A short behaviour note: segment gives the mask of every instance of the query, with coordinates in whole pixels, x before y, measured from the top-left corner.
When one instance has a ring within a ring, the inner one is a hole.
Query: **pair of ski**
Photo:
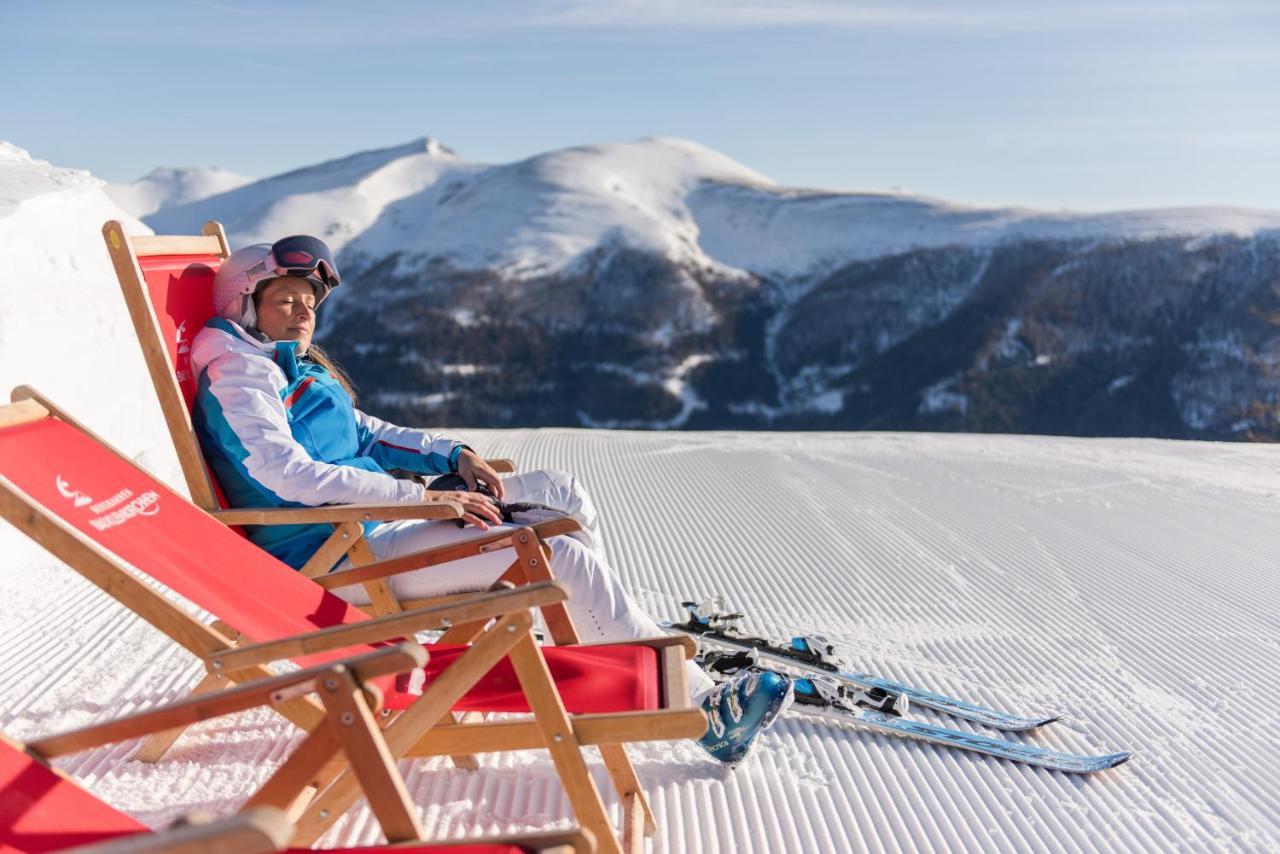
[[[1062,716],[1028,717],[994,709],[869,674],[849,672],[833,658],[834,648],[821,637],[795,637],[789,645],[776,644],[765,639],[740,635],[732,626],[743,614],[700,614],[698,603],[686,602],[689,618],[683,623],[663,622],[662,628],[698,638],[702,650],[700,662],[714,676],[724,677],[745,668],[778,670],[794,677],[797,703],[791,708],[798,713],[843,721],[885,732],[1069,773],[1090,773],[1116,767],[1130,758],[1129,752],[1094,755],[1072,754],[943,727],[901,716],[912,705],[928,708],[1006,732],[1024,732],[1058,721]]]

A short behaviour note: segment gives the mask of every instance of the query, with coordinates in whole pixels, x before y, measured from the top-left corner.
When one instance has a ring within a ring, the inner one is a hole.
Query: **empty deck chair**
[[[345,554],[354,566],[372,563],[375,559],[363,538],[362,522],[412,518],[435,519],[448,517],[432,504],[358,508],[345,513],[328,506],[320,516],[308,509],[227,509],[212,473],[205,464],[192,424],[190,409],[194,402],[198,378],[192,374],[189,355],[190,341],[212,315],[212,286],[214,274],[230,250],[221,224],[208,222],[200,236],[127,236],[120,221],[105,222],[103,232],[193,503],[230,525],[265,525],[325,521],[334,523],[334,533],[301,570],[308,578],[328,572]],[[516,583],[551,578],[544,560],[545,539],[579,529],[575,520],[567,518],[534,525],[535,542],[515,543],[502,533],[478,536],[466,542],[421,552],[414,558],[417,567],[434,565],[505,547],[515,549],[508,578]],[[399,603],[381,577],[373,575],[361,581],[369,592],[372,613],[384,614],[431,603],[427,599]],[[561,606],[550,606],[543,615],[558,642],[567,642],[569,619]],[[488,460],[498,471],[512,471],[510,460]],[[465,633],[456,633],[451,639],[466,641]]]
[[[420,843],[424,837],[415,809],[374,719],[382,698],[376,679],[424,665],[428,655],[419,645],[409,643],[247,684],[198,701],[187,700],[22,744],[0,736],[0,852],[45,852],[75,850],[81,854],[124,854],[128,852],[243,852],[280,851],[294,832],[284,810],[304,786],[287,761],[238,816],[222,821],[190,824],[170,831],[154,833],[80,787],[73,779],[49,765],[50,759],[133,738],[181,722],[206,720],[277,702],[281,696],[317,695],[326,716],[307,741],[327,741],[329,756],[345,752],[389,843]],[[560,833],[530,838],[434,845],[410,844],[394,850],[456,854],[467,852],[587,852],[594,847],[582,833]],[[387,849],[363,847],[363,851]]]
[[[603,851],[621,848],[581,753],[583,745],[598,745],[623,807],[623,842],[629,850],[640,850],[643,835],[655,829],[650,811],[623,745],[629,741],[697,738],[706,728],[704,715],[690,704],[683,663],[694,651],[684,639],[665,638],[618,644],[538,647],[528,609],[565,601],[564,588],[547,582],[373,619],[262,551],[169,489],[30,389],[19,388],[16,403],[0,408],[0,514],[130,609],[201,659],[209,672],[202,689],[270,675],[263,665],[286,657],[304,667],[370,648],[370,644],[456,624],[494,621],[472,645],[433,644],[425,693],[418,697],[400,683],[387,690],[387,708],[401,712],[384,730],[393,756],[421,756],[547,748],[581,825],[594,833]],[[320,759],[301,748],[293,757],[319,779],[320,789],[299,820],[298,838],[310,843],[358,798],[358,787],[349,772],[329,773]],[[532,712],[534,717],[481,723],[448,723],[450,710]],[[129,566],[220,619],[209,626],[132,574]],[[315,706],[289,700],[277,708],[304,729],[312,730],[321,719]],[[522,527],[508,536],[534,537]]]

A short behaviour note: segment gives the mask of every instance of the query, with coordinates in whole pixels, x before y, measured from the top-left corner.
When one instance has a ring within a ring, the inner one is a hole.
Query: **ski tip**
[[[1034,719],[1028,719],[1021,725],[1017,726],[1017,731],[1029,731],[1061,721],[1068,716],[1064,714]]]
[[[1131,759],[1133,754],[1129,751],[1125,751],[1098,757],[1097,770],[1108,770],[1119,766],[1127,762]]]

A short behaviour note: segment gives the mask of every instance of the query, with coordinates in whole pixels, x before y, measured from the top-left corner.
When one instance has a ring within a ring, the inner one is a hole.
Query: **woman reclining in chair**
[[[568,608],[584,642],[661,637],[659,626],[635,604],[605,560],[595,507],[582,485],[570,474],[541,470],[501,478],[470,447],[445,435],[389,424],[356,409],[349,384],[312,342],[318,307],[341,280],[328,247],[315,237],[295,236],[238,250],[224,262],[214,278],[214,318],[194,338],[191,356],[199,381],[195,425],[207,459],[233,507],[257,507],[367,503],[414,503],[448,498],[462,503],[467,524],[483,529],[503,524],[497,502],[527,502],[551,507],[578,519],[582,531],[552,539],[552,573],[570,589]],[[690,684],[694,698],[709,713],[708,731],[699,742],[718,760],[734,765],[744,757],[756,734],[771,722],[791,698],[790,682],[771,673],[716,685],[690,661]],[[509,565],[509,553],[494,552],[393,576],[392,589],[401,598],[431,597],[493,584]],[[410,520],[380,523],[365,535],[379,561],[459,541],[472,536],[453,522]],[[253,527],[248,535],[257,544],[293,567],[300,567],[330,534],[330,525]],[[457,474],[465,484],[465,491],[436,491],[386,473],[391,468],[423,474]],[[336,592],[357,605],[369,601],[362,585],[352,585]]]

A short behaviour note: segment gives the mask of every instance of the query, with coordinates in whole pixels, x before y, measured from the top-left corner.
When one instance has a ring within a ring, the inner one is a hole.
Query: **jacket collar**
[[[235,322],[219,317],[213,317],[205,324],[206,328],[215,329],[233,337],[236,341],[250,346],[272,360],[281,370],[290,384],[299,378],[302,372],[297,353],[298,342],[292,341],[261,341]]]

